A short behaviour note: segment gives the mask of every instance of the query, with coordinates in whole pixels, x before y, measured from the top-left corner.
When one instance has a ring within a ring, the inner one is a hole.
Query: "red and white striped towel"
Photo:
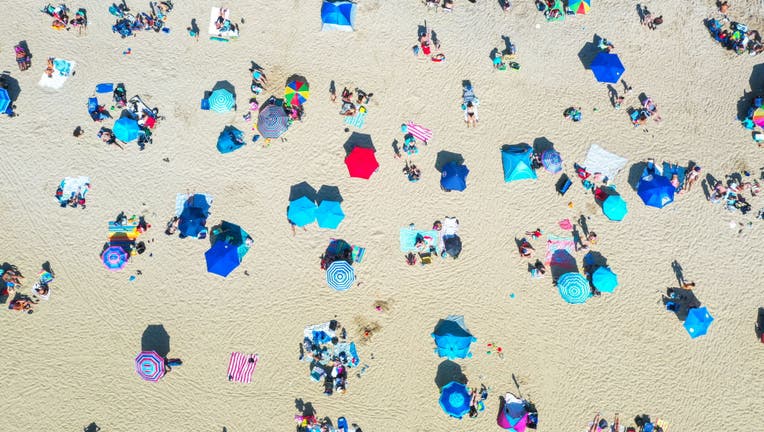
[[[232,352],[229,362],[228,369],[228,380],[234,382],[250,383],[259,358],[256,354],[247,354],[236,352]]]
[[[433,136],[433,132],[429,129],[422,126],[409,121],[407,124],[407,129],[408,133],[412,134],[417,140],[427,143],[431,140]]]

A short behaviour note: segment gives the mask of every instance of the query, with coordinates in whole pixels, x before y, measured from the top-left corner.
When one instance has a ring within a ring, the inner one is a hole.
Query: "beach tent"
[[[687,317],[684,323],[685,328],[693,339],[706,334],[710,325],[715,320],[709,313],[706,307],[701,307],[699,308],[693,308],[688,311]]]
[[[321,202],[317,208],[315,214],[319,228],[337,229],[339,225],[346,216],[341,207],[341,203],[336,201],[328,201],[326,200]]]
[[[437,347],[435,351],[441,357],[445,357],[451,360],[458,358],[468,358],[473,355],[469,351],[471,343],[477,340],[467,329],[464,320],[463,316],[450,315],[445,319],[439,321],[431,335],[435,342]]]
[[[287,216],[289,221],[298,227],[302,227],[316,221],[316,211],[317,207],[314,201],[305,196],[299,198],[290,202],[287,212]]]
[[[442,388],[439,403],[444,412],[451,416],[460,419],[470,411],[471,398],[469,390],[465,384],[455,381],[451,381]]]
[[[609,219],[613,221],[622,221],[628,212],[626,203],[620,195],[609,195],[602,204],[603,214]]]
[[[135,140],[139,137],[141,131],[137,121],[129,117],[122,117],[115,122],[113,129],[114,136],[118,139],[126,143]]]
[[[338,260],[331,263],[326,271],[326,276],[327,284],[336,291],[345,291],[349,289],[355,280],[355,275],[353,267],[346,261],[342,260]]]
[[[466,179],[469,173],[469,169],[465,165],[460,165],[454,162],[448,162],[442,169],[441,181],[441,186],[444,190],[449,191],[455,190],[456,191],[462,191],[466,189]]]
[[[596,144],[592,144],[585,159],[584,166],[589,173],[601,173],[603,177],[608,179],[611,184],[619,172],[624,168],[628,161],[627,159],[609,152]]]
[[[497,424],[504,429],[517,432],[522,432],[526,430],[529,416],[525,401],[518,398],[514,395],[508,392],[505,396],[499,411],[497,419]]]
[[[588,280],[582,274],[575,272],[564,273],[558,280],[557,284],[560,295],[567,302],[573,304],[578,304],[585,303],[591,296],[591,290]]]
[[[505,182],[510,182],[520,180],[530,179],[534,180],[538,177],[532,167],[531,159],[532,153],[532,148],[526,144],[508,147],[502,150],[502,159]]]
[[[637,189],[637,193],[646,205],[658,208],[662,208],[674,201],[674,193],[676,189],[668,178],[657,174],[652,174],[640,179]]]
[[[590,67],[594,75],[598,82],[611,83],[617,83],[625,71],[625,69],[620,59],[617,54],[609,53],[602,50],[595,58],[591,64]]]
[[[541,160],[543,166],[549,173],[555,174],[562,171],[562,159],[560,153],[554,150],[547,150],[542,153]]]
[[[568,4],[568,9],[576,14],[587,14],[590,10],[591,4],[591,0],[570,0]]]
[[[334,1],[324,0],[321,10],[322,31],[332,30],[349,31],[354,31],[355,20],[357,5],[350,1]]]
[[[240,148],[245,145],[243,138],[243,132],[232,126],[226,126],[220,134],[217,143],[217,148],[220,153],[224,154],[232,152]]]
[[[618,279],[616,274],[612,272],[610,268],[603,266],[598,267],[592,275],[592,283],[597,290],[601,292],[612,293],[618,285]]]
[[[205,253],[205,257],[207,266],[207,271],[221,276],[226,277],[241,263],[237,247],[228,243],[221,239],[216,241],[214,245]]]
[[[163,358],[154,351],[144,351],[137,355],[135,362],[135,370],[140,377],[146,381],[155,382],[159,381],[165,375],[165,363]]]
[[[284,110],[283,106],[274,103],[268,105],[259,112],[258,119],[257,128],[263,138],[277,138],[279,137],[288,130],[290,124],[288,115]]]
[[[194,194],[186,200],[183,205],[183,209],[179,217],[178,228],[181,237],[197,237],[206,230],[205,226],[207,218],[209,214],[209,204],[206,197],[202,194]]]
[[[6,113],[11,103],[11,100],[9,95],[6,89],[2,88],[0,88],[0,113]]]
[[[219,113],[225,113],[230,111],[234,108],[235,104],[235,98],[233,94],[228,90],[224,88],[219,88],[211,93],[208,99],[209,107],[212,111]]]
[[[355,146],[346,157],[345,160],[350,176],[365,179],[369,179],[374,172],[379,168],[379,164],[376,159],[374,149],[366,147],[361,147]]]

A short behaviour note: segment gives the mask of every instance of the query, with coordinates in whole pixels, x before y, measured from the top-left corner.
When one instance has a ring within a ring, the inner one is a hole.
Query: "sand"
[[[538,182],[503,183],[499,147],[547,139],[562,153],[568,175],[594,142],[636,163],[646,158],[697,163],[716,178],[745,168],[758,175],[764,156],[735,119],[739,97],[764,80],[751,74],[759,58],[732,55],[711,39],[701,21],[715,12],[712,2],[645,4],[667,21],[657,32],[640,26],[634,2],[595,1],[590,15],[547,24],[530,1],[520,1],[505,15],[494,1],[458,2],[452,14],[428,11],[416,1],[361,0],[355,33],[320,32],[319,1],[245,1],[230,3],[233,18],[245,17],[239,41],[224,43],[192,39],[183,31],[193,17],[204,30],[211,2],[179,2],[169,18],[170,34],[141,33],[125,41],[109,31],[113,20],[102,1],[79,1],[69,7],[86,7],[92,23],[84,35],[50,29],[50,19],[25,0],[9,0],[3,5],[1,65],[20,81],[19,118],[0,120],[1,261],[15,263],[30,280],[47,260],[56,274],[50,301],[29,316],[8,311],[1,314],[5,431],[72,431],[94,422],[105,431],[292,431],[296,399],[311,403],[320,416],[344,416],[367,431],[494,430],[499,395],[518,389],[538,406],[542,431],[583,430],[596,412],[628,419],[643,413],[665,420],[675,432],[698,430],[722,423],[730,430],[763,430],[761,350],[753,329],[757,308],[764,305],[761,224],[739,234],[728,223],[751,220],[707,203],[699,187],[662,210],[645,207],[628,183],[628,170],[614,181],[631,209],[624,223],[609,222],[577,183],[563,199],[554,192],[556,177],[540,171]],[[515,249],[514,238],[539,226],[551,234],[564,234],[556,222],[584,214],[601,239],[596,247],[621,280],[616,292],[577,307],[563,302],[549,279],[531,280]],[[305,119],[267,149],[254,144],[224,156],[215,151],[216,136],[227,123],[243,128],[250,60],[262,65],[269,78],[268,92],[279,96],[288,75],[305,74],[312,88]],[[358,352],[368,369],[361,379],[351,375],[347,395],[322,396],[322,386],[309,380],[307,364],[297,361],[303,326],[337,318],[355,333],[355,323],[374,323],[381,328]],[[239,269],[226,279],[205,272],[204,254],[210,242],[166,236],[161,231],[173,211],[176,192],[213,193],[212,222],[227,220],[240,224],[256,242]],[[430,335],[436,322],[450,314],[462,314],[477,339],[473,358],[457,361],[471,385],[491,387],[487,410],[476,419],[451,420],[438,408],[435,380],[439,364]],[[139,93],[165,116],[146,151],[105,146],[94,136],[98,129],[86,112],[86,100],[100,82],[125,82],[129,96]],[[634,88],[625,105],[635,105],[638,93],[647,92],[662,109],[663,122],[634,130],[624,112],[611,109],[607,91],[582,64],[578,53],[596,34],[611,39],[627,68],[624,78]],[[349,136],[327,93],[330,81],[374,93],[363,133],[371,134],[382,169],[368,181],[348,178],[343,147]],[[398,229],[413,222],[422,228],[447,215],[460,218],[463,256],[424,267],[407,267],[398,248]],[[285,216],[291,185],[339,186],[347,216],[337,232],[311,227],[293,237]],[[108,222],[121,211],[145,215],[151,224],[147,254],[136,257],[122,273],[107,272],[98,261]],[[695,293],[716,319],[708,335],[694,341],[660,302],[660,293],[677,283],[671,264],[675,259],[697,285]],[[333,236],[367,247],[367,259],[355,266],[360,284],[341,294],[327,288],[318,258]],[[170,337],[170,355],[185,362],[156,385],[139,379],[132,368],[145,328],[162,324]],[[390,146],[408,119],[434,129],[435,139],[412,160],[423,169],[420,183],[408,183]],[[433,163],[441,150],[461,153],[471,171],[466,192],[441,193]],[[92,177],[87,210],[58,208],[52,196],[62,177],[78,175]],[[235,85],[239,109],[225,116],[199,110],[199,99],[220,79]],[[442,65],[415,59],[410,50],[423,19],[437,32],[448,60]],[[48,55],[77,61],[76,74],[57,92],[36,86]],[[257,353],[261,357],[251,385],[228,383],[225,376],[230,351]],[[470,79],[481,102],[479,128],[466,129],[460,112],[461,80]],[[501,35],[508,35],[518,48],[521,71],[493,72],[488,54],[503,46]],[[749,27],[764,29],[761,4],[736,0],[730,16],[746,16]],[[35,56],[30,71],[16,72],[11,47],[24,38]],[[561,118],[563,109],[582,105],[584,120],[576,125]],[[505,357],[485,353],[488,342],[503,346]],[[376,300],[390,301],[388,313],[373,309]],[[70,132],[80,124],[86,135],[78,140]]]

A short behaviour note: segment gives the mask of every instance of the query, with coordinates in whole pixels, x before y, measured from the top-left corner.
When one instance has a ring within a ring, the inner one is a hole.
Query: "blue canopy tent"
[[[9,95],[6,89],[2,88],[0,88],[0,113],[8,114],[7,113],[8,109],[11,103],[11,100]]]
[[[223,154],[232,152],[240,148],[245,145],[243,138],[243,132],[232,126],[226,126],[220,134],[217,143],[217,148],[219,152]]]
[[[674,193],[676,189],[668,178],[661,175],[653,174],[640,179],[637,189],[637,193],[646,205],[658,208],[662,208],[674,201]]]
[[[220,239],[205,253],[205,257],[207,265],[207,271],[221,276],[226,277],[236,268],[240,265],[241,261],[239,256],[238,249],[235,245],[230,244],[221,239]]]
[[[602,51],[595,58],[591,64],[590,67],[597,81],[607,83],[617,83],[625,71],[625,68],[617,54],[614,54]]]
[[[459,419],[469,412],[472,398],[468,389],[465,384],[455,381],[451,381],[442,388],[439,403],[444,412],[451,416]]]
[[[609,220],[616,221],[622,221],[628,212],[626,203],[620,195],[609,195],[602,204],[603,213]]]
[[[442,174],[440,183],[442,188],[447,191],[462,191],[466,189],[466,179],[469,173],[469,169],[465,165],[460,165],[454,162],[448,162],[442,169]]]
[[[317,207],[314,201],[303,195],[302,197],[290,202],[287,212],[287,217],[290,222],[299,227],[302,227],[315,221],[316,219],[316,211]]]
[[[137,121],[129,117],[122,117],[115,122],[113,129],[114,136],[118,139],[126,143],[137,139],[141,132],[140,127],[137,122]]]
[[[684,323],[685,328],[693,339],[706,334],[710,325],[715,320],[709,313],[706,307],[701,307],[699,308],[693,308],[688,311],[687,317]]]
[[[349,1],[334,1],[324,0],[321,10],[322,31],[332,30],[349,31],[354,31],[355,20],[357,5]]]
[[[535,172],[532,168],[531,158],[532,154],[532,148],[526,144],[521,145],[511,146],[502,150],[502,159],[505,182],[529,179],[535,180],[537,176]]]
[[[345,217],[345,214],[342,209],[340,202],[334,201],[329,201],[325,200],[320,203],[315,212],[316,219],[319,227],[331,229],[337,229],[339,225]]]
[[[592,275],[592,283],[597,290],[601,292],[612,293],[618,285],[618,279],[616,274],[612,272],[612,271],[609,267],[601,266],[594,271]]]
[[[469,351],[471,343],[477,340],[467,329],[464,320],[464,316],[450,316],[445,319],[439,321],[431,335],[435,341],[437,346],[436,351],[440,357],[445,357],[452,360],[458,358],[467,358],[473,356]]]

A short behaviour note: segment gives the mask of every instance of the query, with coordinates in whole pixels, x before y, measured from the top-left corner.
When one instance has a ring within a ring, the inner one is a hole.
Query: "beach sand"
[[[212,2],[179,2],[169,16],[170,33],[142,33],[124,40],[109,30],[113,21],[104,2],[80,0],[69,7],[87,7],[91,23],[85,35],[50,29],[50,19],[27,0],[5,1],[0,64],[19,80],[18,118],[0,120],[1,260],[17,265],[31,284],[40,265],[48,260],[56,276],[50,301],[29,316],[7,311],[1,314],[5,431],[76,431],[94,421],[105,432],[294,430],[295,399],[311,402],[320,416],[344,416],[367,431],[495,430],[499,395],[515,390],[513,375],[540,412],[540,431],[583,430],[597,411],[626,420],[643,413],[666,420],[672,432],[699,430],[721,424],[734,431],[764,430],[760,344],[753,334],[757,308],[764,305],[761,222],[739,233],[728,224],[750,220],[706,203],[700,186],[661,211],[643,206],[629,182],[629,165],[644,160],[694,161],[715,178],[746,168],[758,177],[764,156],[735,119],[739,98],[754,85],[764,88],[764,75],[751,76],[759,57],[736,56],[713,41],[701,22],[716,11],[712,2],[644,3],[667,22],[656,32],[640,26],[634,1],[596,0],[590,14],[548,24],[530,1],[520,1],[505,15],[494,1],[458,2],[452,14],[430,11],[415,1],[360,0],[356,33],[320,32],[320,1],[242,1],[229,4],[232,18],[246,17],[239,40],[227,43],[191,39],[184,30],[193,17],[204,30]],[[551,234],[564,234],[556,222],[583,214],[599,237],[597,248],[621,280],[617,291],[579,306],[563,303],[550,278],[530,280],[513,240],[538,227]],[[562,154],[568,176],[593,142],[631,161],[614,183],[630,206],[623,223],[609,222],[576,180],[564,199],[555,193],[557,177],[541,171],[537,182],[503,183],[500,146],[548,139]],[[229,123],[253,135],[242,118],[249,95],[249,61],[261,64],[269,78],[267,93],[279,96],[289,75],[306,75],[312,89],[304,120],[266,149],[255,143],[223,156],[214,149],[218,133]],[[213,194],[212,223],[224,219],[241,225],[255,240],[240,268],[224,279],[206,272],[204,254],[210,242],[164,236],[164,225],[173,213],[175,194],[191,191]],[[370,366],[361,379],[351,370],[347,394],[325,397],[298,356],[303,327],[332,319],[346,324],[353,339],[357,322],[373,322],[380,326],[369,343],[358,346],[361,362]],[[476,419],[451,420],[440,410],[435,382],[439,364],[430,335],[437,320],[460,313],[477,339],[473,358],[457,361],[472,386],[490,386],[487,410]],[[165,116],[145,152],[131,144],[124,150],[101,143],[85,108],[96,83],[124,81],[129,96],[139,94]],[[662,110],[663,122],[635,130],[624,112],[611,109],[605,85],[596,82],[578,56],[596,34],[611,40],[627,69],[623,77],[634,88],[624,105],[636,106],[639,93],[651,95]],[[363,132],[372,136],[381,168],[369,181],[347,178],[343,145],[350,135],[328,96],[329,81],[374,93]],[[459,217],[464,248],[461,258],[408,268],[398,247],[398,229],[412,223],[425,228],[445,216]],[[285,213],[292,184],[339,186],[347,216],[337,232],[313,227],[293,237]],[[121,211],[145,215],[153,227],[142,238],[149,248],[119,273],[107,272],[99,261],[109,222]],[[695,294],[716,318],[707,336],[693,340],[660,302],[660,293],[678,283],[670,263],[676,260],[696,286]],[[146,326],[162,324],[170,337],[170,355],[185,361],[158,384],[141,381],[132,368]],[[331,237],[367,247],[366,259],[355,266],[360,284],[341,294],[327,288],[318,260]],[[408,183],[390,145],[403,140],[399,125],[410,119],[434,130],[434,140],[411,159],[423,170],[421,182]],[[441,150],[462,154],[471,172],[466,192],[441,193],[434,161]],[[58,208],[52,196],[62,178],[78,174],[93,179],[86,210]],[[199,110],[200,98],[220,79],[235,85],[238,111],[223,115]],[[60,91],[49,91],[36,86],[48,55],[76,61],[77,70]],[[410,50],[425,19],[439,37],[448,60],[441,64],[416,59]],[[251,384],[228,383],[225,370],[232,350],[261,356]],[[494,72],[488,55],[494,47],[503,49],[502,34],[516,43],[521,71]],[[467,130],[460,107],[462,79],[471,81],[481,102],[479,127]],[[745,17],[750,28],[764,29],[761,3],[737,0],[729,15]],[[17,72],[11,49],[25,39],[34,56],[30,71]],[[582,122],[564,121],[562,111],[569,106],[582,106]],[[486,354],[488,342],[501,345],[506,355]],[[374,310],[375,300],[391,301],[389,313]],[[79,140],[71,134],[79,124],[87,133]]]

